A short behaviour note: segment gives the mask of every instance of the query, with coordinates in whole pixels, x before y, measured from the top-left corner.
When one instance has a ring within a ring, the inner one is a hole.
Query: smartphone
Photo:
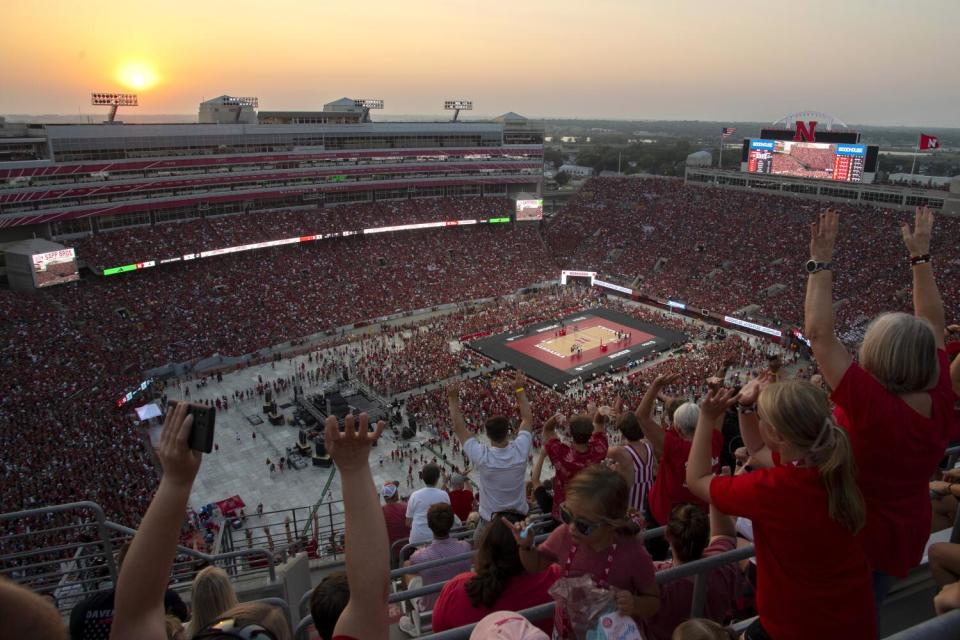
[[[216,410],[213,406],[194,404],[188,404],[187,414],[193,416],[193,422],[188,439],[188,445],[190,449],[211,454],[213,447]],[[168,404],[168,410],[174,410],[177,404],[174,400]]]

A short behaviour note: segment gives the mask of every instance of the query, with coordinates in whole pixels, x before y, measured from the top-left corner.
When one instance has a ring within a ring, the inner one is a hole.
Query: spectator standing
[[[384,484],[379,491],[385,503],[381,507],[387,528],[389,541],[392,549],[395,542],[409,537],[410,529],[406,521],[407,503],[400,500],[399,489],[399,482],[393,481]]]
[[[545,443],[544,447],[555,470],[553,483],[554,497],[551,514],[555,521],[560,522],[560,507],[565,497],[565,486],[580,470],[600,462],[607,456],[608,444],[605,428],[605,416],[594,407],[587,409],[592,415],[576,415],[570,419],[569,424],[572,446],[562,442],[555,431],[562,417],[559,413],[545,423],[543,435]]]
[[[309,604],[314,626],[321,640],[333,640],[333,632],[339,618],[349,601],[350,593],[347,575],[343,572],[335,572],[325,577],[312,591]]]
[[[504,416],[493,416],[485,422],[485,432],[490,441],[489,445],[481,444],[467,428],[459,403],[459,386],[455,384],[447,388],[448,403],[454,432],[463,446],[463,451],[469,458],[475,470],[480,492],[479,509],[480,520],[475,531],[475,542],[481,538],[484,529],[497,512],[514,511],[525,515],[528,510],[525,495],[525,477],[527,461],[532,444],[533,415],[525,388],[526,378],[520,371],[510,382],[519,406],[521,417],[519,432],[513,442],[509,438],[509,419]]]
[[[806,640],[810,638],[836,638],[872,640],[876,637],[876,614],[871,587],[870,566],[858,535],[866,520],[864,501],[856,483],[856,468],[847,434],[833,422],[827,394],[807,381],[771,384],[760,393],[758,409],[763,421],[757,422],[757,413],[740,413],[744,442],[754,442],[759,436],[771,446],[751,453],[771,466],[735,476],[717,476],[713,473],[711,443],[716,422],[736,400],[732,390],[711,391],[703,401],[686,473],[689,489],[725,513],[751,519],[757,556],[757,606],[759,617],[744,634],[747,639],[772,637],[781,640]]]
[[[649,494],[656,476],[657,462],[652,445],[644,436],[638,419],[633,411],[627,411],[618,417],[617,428],[623,436],[624,445],[609,448],[608,456],[613,463],[613,468],[622,475],[630,488],[630,508],[646,515],[649,509]]]
[[[409,543],[413,545],[419,545],[429,543],[433,537],[427,521],[427,513],[431,506],[439,503],[450,504],[449,494],[435,486],[440,477],[440,469],[438,465],[430,463],[423,467],[421,474],[425,486],[413,492],[408,500],[405,516],[405,524],[410,528]]]
[[[233,587],[227,574],[221,568],[209,566],[199,572],[193,580],[191,592],[191,617],[186,629],[187,640],[190,640],[225,612],[239,604]]]
[[[866,331],[857,364],[834,333],[834,311],[831,298],[834,249],[838,234],[839,214],[829,208],[811,228],[804,329],[826,382],[834,390],[831,398],[840,409],[836,419],[848,432],[859,470],[858,480],[867,504],[867,521],[863,539],[873,571],[875,596],[878,607],[897,578],[904,577],[922,558],[929,532],[926,526],[917,525],[932,520],[928,483],[950,439],[956,396],[952,389],[949,360],[944,349],[945,313],[933,272],[930,251],[933,217],[931,210],[917,208],[913,230],[905,223],[901,229],[912,273],[914,315],[891,313],[878,316]]]
[[[461,522],[466,522],[473,508],[473,504],[475,499],[474,494],[466,486],[466,477],[456,472],[451,478],[449,487],[447,491],[454,512]]]

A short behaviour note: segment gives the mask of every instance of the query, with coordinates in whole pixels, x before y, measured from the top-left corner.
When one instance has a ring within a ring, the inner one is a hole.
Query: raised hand
[[[334,416],[328,416],[325,426],[325,444],[328,452],[341,473],[369,468],[369,452],[371,447],[381,434],[385,425],[384,421],[378,421],[375,430],[372,434],[368,432],[369,419],[367,413],[361,413],[357,422],[351,414],[345,418],[343,433],[340,433],[338,419]],[[355,426],[355,422],[359,423],[359,430]]]
[[[765,371],[757,377],[751,380],[743,386],[738,397],[739,404],[743,406],[751,406],[756,404],[763,389],[770,384],[772,377],[770,371]]]
[[[661,374],[657,375],[652,384],[660,388],[671,385],[680,380],[682,374],[676,373],[671,374]]]
[[[164,481],[191,486],[201,466],[202,453],[190,449],[187,444],[189,435],[193,424],[193,415],[187,415],[188,403],[179,401],[174,408],[168,411],[165,419],[158,450],[158,455],[164,474]]]
[[[833,258],[835,243],[838,234],[839,220],[839,214],[836,210],[829,208],[819,215],[818,221],[811,224],[810,256],[814,260],[821,262],[830,262]]]
[[[527,381],[525,374],[521,370],[516,370],[511,380],[511,384],[513,385],[514,392],[516,389],[525,388]]]
[[[929,254],[933,222],[933,213],[928,207],[919,207],[916,209],[914,226],[912,232],[908,223],[902,225],[901,230],[904,242],[907,247],[911,257],[917,257]]]
[[[701,415],[709,419],[714,420],[723,415],[729,407],[733,405],[737,400],[734,390],[726,388],[722,388],[714,392],[711,390],[701,402],[700,407]]]
[[[526,520],[515,523],[513,523],[506,518],[501,516],[502,523],[509,528],[519,548],[524,549],[533,549],[535,536],[532,530],[526,531],[526,535],[522,535],[527,524]]]

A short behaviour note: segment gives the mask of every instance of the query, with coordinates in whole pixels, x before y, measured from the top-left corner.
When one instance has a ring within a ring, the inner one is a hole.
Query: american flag
[[[724,127],[722,130],[722,136],[723,138],[727,138],[731,136],[736,132],[736,128],[734,127]]]

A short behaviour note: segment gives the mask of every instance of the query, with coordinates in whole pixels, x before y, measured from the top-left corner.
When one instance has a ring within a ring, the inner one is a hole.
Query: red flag
[[[936,149],[940,148],[940,144],[938,138],[936,137],[921,133],[920,135],[919,150]]]

